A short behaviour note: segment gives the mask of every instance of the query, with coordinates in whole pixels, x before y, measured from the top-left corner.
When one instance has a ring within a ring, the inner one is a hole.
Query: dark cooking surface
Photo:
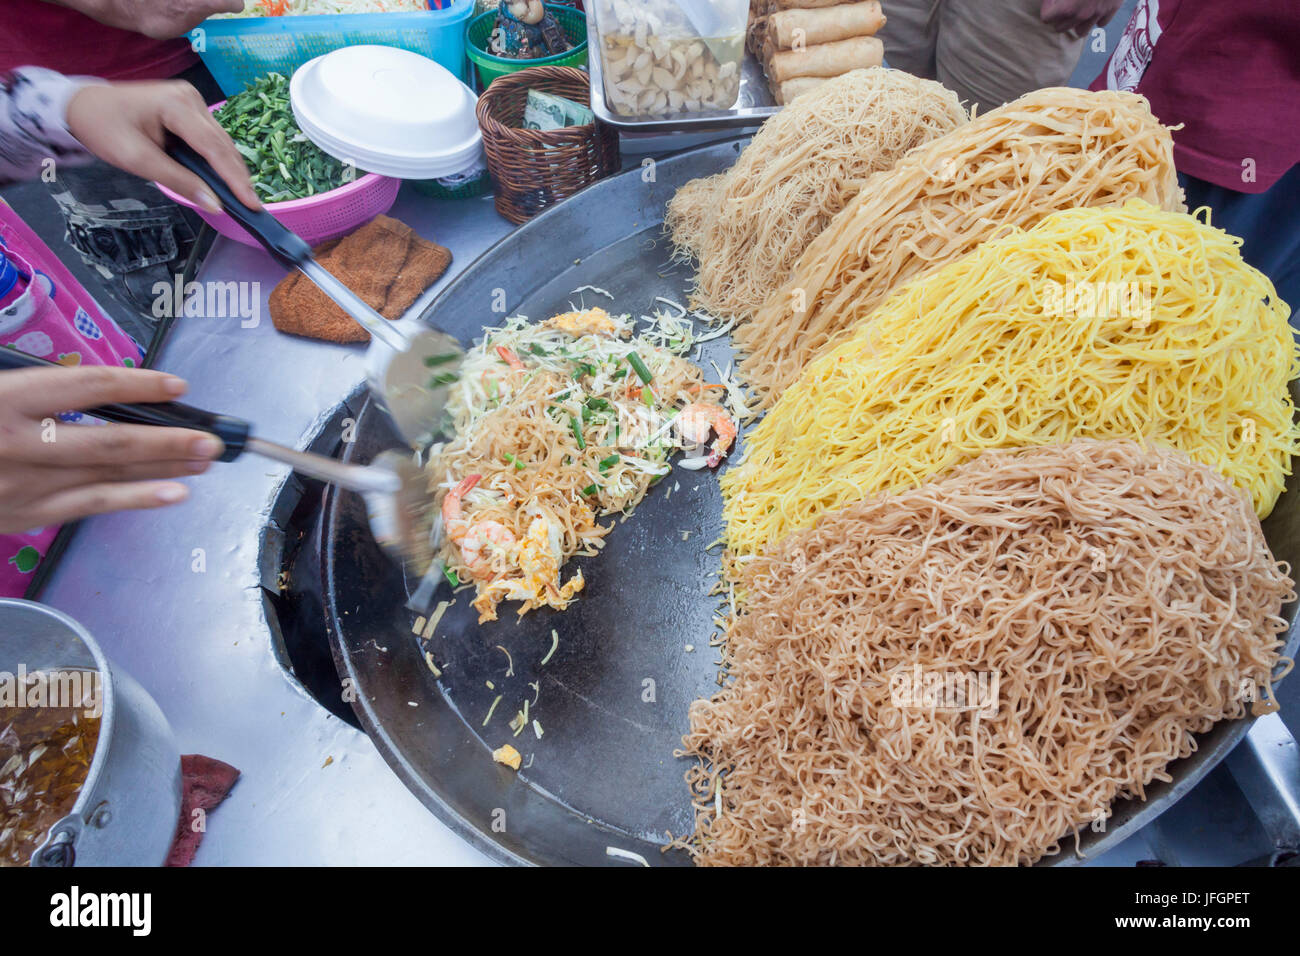
[[[416,647],[400,575],[378,553],[365,532],[364,513],[355,496],[338,496],[349,545],[332,554],[340,593],[384,594],[383,603],[338,608],[344,634],[383,634],[375,640],[389,651],[361,648],[368,666],[407,669],[396,706],[385,707],[384,727],[394,735],[444,739],[443,718],[455,721],[451,767],[427,767],[443,781],[448,770],[477,779],[465,796],[472,801],[487,787],[487,807],[508,807],[522,784],[573,820],[595,819],[613,831],[592,839],[592,827],[582,822],[582,840],[563,839],[546,857],[520,850],[532,859],[603,862],[606,843],[660,858],[657,843],[693,828],[684,774],[687,764],[672,757],[686,727],[689,702],[716,691],[717,650],[708,646],[718,599],[709,596],[718,555],[704,549],[721,534],[721,502],[716,473],[673,468],[626,521],[617,521],[601,556],[573,560],[564,573],[580,568],[588,584],[566,613],[543,608],[517,621],[511,604],[502,605],[500,619],[480,627],[465,595],[445,615],[429,648],[443,673],[440,700],[425,699],[436,683]],[[560,277],[513,309],[538,319],[567,309],[569,302],[604,305],[636,314],[652,311],[656,294],[682,300],[687,272],[669,263],[657,223],[583,263],[578,278]],[[358,423],[355,455],[365,459],[395,440],[382,417],[368,408]],[[488,753],[506,742],[515,746],[531,766],[518,773],[492,764]],[[614,302],[593,293],[569,294],[592,274],[605,277],[600,285],[616,295]],[[506,724],[536,694],[529,726],[516,738]],[[713,341],[703,351],[724,367],[730,349]],[[653,269],[619,271],[615,264],[631,259],[654,262]],[[497,695],[503,696],[487,728],[480,725]],[[354,589],[344,584],[354,574],[375,575]],[[560,645],[544,667],[538,664],[552,646],[552,628]],[[530,724],[535,716],[544,730],[539,741]],[[462,336],[479,330],[454,328]]]
[[[444,677],[436,681],[411,630],[404,580],[371,539],[359,497],[327,492],[321,565],[326,619],[339,670],[358,690],[357,715],[385,758],[416,795],[449,825],[493,856],[511,862],[607,864],[606,846],[642,853],[651,864],[689,862],[681,852],[659,854],[666,829],[677,835],[692,829],[684,762],[674,759],[692,699],[715,692],[717,650],[708,646],[718,598],[709,596],[718,557],[703,550],[722,531],[716,474],[673,469],[625,523],[618,523],[598,558],[573,561],[587,579],[587,588],[567,612],[538,611],[516,623],[510,605],[502,605],[502,620],[479,627],[464,595],[443,619],[429,648]],[[570,291],[590,283],[615,293],[613,303],[588,291],[583,301],[637,314],[652,310],[657,294],[682,301],[689,272],[669,264],[658,221],[676,185],[734,162],[735,143],[700,149],[649,167],[603,182],[518,230],[463,273],[433,304],[432,320],[467,342],[515,311],[539,320],[580,302]],[[1197,753],[1171,767],[1174,783],[1149,787],[1147,803],[1119,802],[1105,834],[1083,833],[1083,849],[1094,856],[1131,834],[1192,787],[1246,731],[1245,722],[1219,725],[1200,739]],[[1265,526],[1278,558],[1298,563],[1300,508],[1289,491]],[[363,462],[398,442],[383,416],[368,406],[359,417],[350,456]],[[516,738],[506,726],[538,682],[538,703],[530,711],[545,729],[540,741],[528,727]],[[491,761],[490,752],[505,742],[515,745],[530,765],[518,774]],[[706,345],[704,367],[711,381],[717,377],[706,359],[729,354],[717,341]],[[537,664],[551,646],[552,627],[559,633],[560,646],[545,668]],[[486,729],[481,724],[497,694],[503,697]],[[502,289],[509,312],[491,311]],[[506,677],[507,659],[497,644],[509,651],[515,675]],[[574,250],[592,250],[580,263],[573,260]]]

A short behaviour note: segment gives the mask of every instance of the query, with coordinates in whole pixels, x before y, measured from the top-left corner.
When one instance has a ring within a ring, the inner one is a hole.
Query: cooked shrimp
[[[505,570],[501,565],[508,562],[516,543],[515,535],[500,522],[490,520],[471,522],[463,517],[463,498],[483,477],[479,474],[471,474],[463,480],[444,497],[442,508],[444,524],[449,538],[460,548],[463,560],[475,578],[486,578]]]
[[[464,527],[462,504],[464,495],[474,488],[482,478],[482,474],[470,474],[445,495],[442,505],[442,514],[445,526],[449,535],[455,540],[454,526]]]
[[[498,345],[496,350],[501,359],[505,361],[513,371],[523,371],[525,367],[522,361],[514,351],[503,345]]]
[[[711,430],[718,436],[711,446],[712,451],[708,458],[708,466],[713,467],[718,465],[736,438],[738,428],[724,410],[717,406],[700,403],[692,403],[683,407],[678,416],[677,421],[683,435],[691,441],[697,443],[704,443]]]
[[[475,578],[492,577],[511,570],[516,543],[515,535],[501,523],[493,520],[487,520],[469,524],[464,534],[457,543],[460,547],[463,559]]]
[[[500,357],[509,367],[508,371],[502,372],[498,369],[488,368],[481,373],[481,380],[484,391],[491,400],[510,397],[514,392],[515,386],[520,379],[515,373],[525,371],[525,365],[516,353],[506,345],[496,346],[496,351]]]

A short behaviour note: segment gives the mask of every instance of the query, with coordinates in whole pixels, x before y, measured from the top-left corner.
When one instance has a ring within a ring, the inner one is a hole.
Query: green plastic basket
[[[492,32],[497,14],[496,10],[489,10],[473,18],[467,28],[466,52],[469,58],[476,66],[484,88],[501,76],[532,67],[546,65],[583,67],[587,64],[588,52],[585,13],[568,6],[548,3],[546,7],[554,16],[567,37],[575,46],[564,53],[533,59],[518,60],[495,56],[486,51],[488,40]]]
[[[490,186],[490,176],[485,168],[481,174],[454,188],[450,188],[436,179],[412,181],[412,186],[421,193],[437,199],[465,199],[478,197],[486,193]]]

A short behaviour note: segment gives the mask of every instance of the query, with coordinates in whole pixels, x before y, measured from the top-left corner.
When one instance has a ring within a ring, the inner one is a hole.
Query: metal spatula
[[[446,332],[432,328],[413,316],[391,321],[379,314],[316,261],[308,244],[265,210],[254,210],[240,202],[207,161],[184,142],[169,136],[166,152],[175,160],[201,178],[221,202],[226,212],[282,264],[298,269],[372,335],[372,342],[366,354],[366,376],[373,395],[387,408],[400,434],[415,448],[426,447],[438,430],[448,391],[447,384],[452,380],[465,353],[457,340]]]
[[[221,439],[226,447],[218,461],[232,462],[246,451],[289,465],[296,472],[363,495],[372,532],[382,548],[419,577],[427,574],[434,565],[436,552],[441,543],[442,525],[433,511],[427,477],[410,454],[393,450],[383,452],[368,466],[347,464],[328,457],[304,452],[251,436],[251,423],[234,417],[211,412],[178,402],[161,403],[113,404],[86,410],[86,414],[113,423],[184,428],[207,432]],[[0,369],[61,368],[45,360],[11,348],[0,348]]]

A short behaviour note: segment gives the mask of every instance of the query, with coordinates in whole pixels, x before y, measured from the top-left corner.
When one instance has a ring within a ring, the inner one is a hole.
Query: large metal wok
[[[620,850],[641,855],[650,865],[689,863],[682,851],[661,852],[667,830],[678,836],[693,829],[684,761],[675,759],[691,701],[717,691],[717,651],[707,645],[717,601],[708,595],[718,558],[704,548],[719,536],[721,502],[715,475],[674,469],[627,521],[616,526],[599,558],[576,561],[589,584],[567,613],[534,612],[519,622],[503,607],[502,620],[480,627],[463,598],[447,612],[428,648],[443,677],[434,679],[405,607],[409,584],[371,539],[361,498],[332,489],[328,492],[321,557],[329,637],[341,676],[350,680],[360,721],[394,771],[439,819],[502,862],[546,864],[627,863]],[[701,148],[601,182],[518,229],[472,264],[432,304],[428,318],[468,344],[482,328],[518,311],[539,319],[566,308],[578,286],[595,285],[613,293],[617,310],[649,311],[657,295],[684,301],[689,271],[672,265],[660,232],[664,205],[681,184],[733,164],[742,144],[733,142]],[[1242,739],[1249,720],[1220,724],[1199,738],[1197,752],[1170,767],[1174,782],[1149,787],[1147,802],[1119,802],[1105,832],[1082,833],[1082,851],[1094,857],[1143,827],[1190,789]],[[1277,558],[1300,565],[1300,505],[1291,482],[1265,527]],[[400,442],[383,413],[368,405],[359,417],[348,457],[363,463]],[[534,715],[545,729],[541,740],[528,727],[516,738],[506,725],[522,700],[535,695]],[[526,767],[517,773],[493,762],[490,752],[507,742],[523,753]],[[718,340],[704,356],[724,363],[730,347]],[[1291,606],[1288,648],[1294,653],[1298,634]],[[1070,840],[1053,862],[1076,861]],[[552,628],[560,643],[545,667],[538,664],[552,646]],[[486,728],[483,721],[497,695],[503,697]]]

